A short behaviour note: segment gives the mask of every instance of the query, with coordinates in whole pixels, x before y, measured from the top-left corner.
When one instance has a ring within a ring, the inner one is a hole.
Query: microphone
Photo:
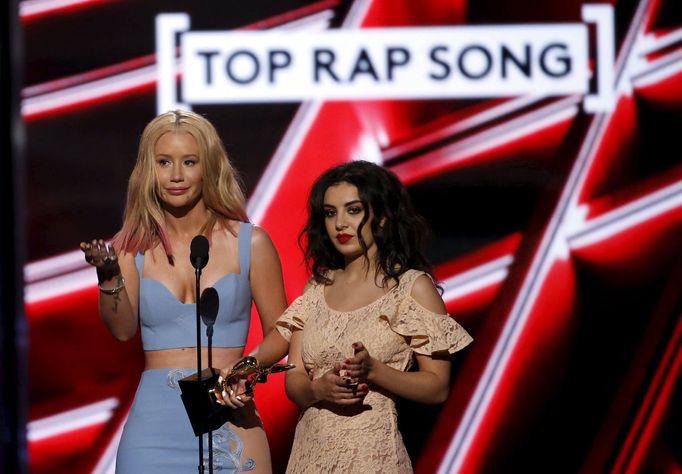
[[[211,338],[213,331],[213,326],[216,320],[219,308],[219,297],[217,291],[212,287],[208,287],[203,292],[200,299],[201,311],[201,319],[207,327],[207,337]]]
[[[202,235],[197,235],[192,239],[190,247],[190,260],[193,267],[198,270],[203,269],[207,265],[209,258],[209,246],[208,239]]]

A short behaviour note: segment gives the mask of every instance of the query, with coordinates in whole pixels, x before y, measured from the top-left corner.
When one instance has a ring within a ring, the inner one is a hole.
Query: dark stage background
[[[28,448],[32,473],[112,473],[117,442],[141,371],[140,342],[116,343],[98,318],[96,278],[76,247],[81,240],[113,236],[121,224],[127,182],[143,127],[157,112],[155,20],[159,13],[186,13],[191,19],[191,31],[278,30],[298,33],[372,28],[483,25],[522,25],[584,22],[583,5],[613,6],[616,65],[612,67],[614,104],[601,113],[586,112],[582,94],[538,94],[501,97],[337,100],[195,104],[191,107],[214,122],[246,184],[251,218],[269,232],[282,257],[289,302],[299,294],[307,278],[296,239],[304,221],[306,196],[312,180],[329,166],[356,158],[375,160],[398,174],[433,229],[429,247],[450,313],[474,335],[475,343],[455,357],[451,395],[443,407],[429,408],[400,403],[400,424],[417,472],[682,472],[679,374],[682,364],[682,160],[676,136],[682,134],[682,4],[677,0],[614,0],[607,2],[516,0],[211,1],[25,0],[18,3],[24,53],[21,107],[26,136],[25,167],[25,307],[30,339]],[[284,470],[298,412],[285,396],[280,374],[257,393],[278,473]],[[608,67],[597,58],[598,31],[589,23],[590,92],[598,87],[596,76]],[[252,326],[247,350],[260,340],[259,328]]]

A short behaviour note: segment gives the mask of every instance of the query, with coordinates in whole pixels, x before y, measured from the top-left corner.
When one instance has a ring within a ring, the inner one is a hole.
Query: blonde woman
[[[116,473],[188,473],[198,466],[198,444],[182,405],[177,380],[196,372],[196,333],[195,272],[189,258],[191,240],[202,233],[210,243],[210,260],[202,272],[201,287],[215,287],[221,300],[214,329],[212,358],[214,367],[230,367],[242,357],[248,329],[252,300],[256,303],[265,338],[253,354],[266,366],[276,362],[287,352],[288,344],[273,328],[286,303],[279,257],[267,233],[249,223],[245,210],[245,201],[236,172],[213,125],[200,115],[185,111],[173,111],[158,116],[147,125],[141,137],[136,164],[130,177],[123,225],[109,246],[102,240],[80,243],[86,261],[96,267],[100,289],[99,308],[102,319],[113,336],[125,342],[141,330],[145,365],[131,411],[123,432],[117,455]],[[228,423],[213,433],[213,469],[222,472],[271,472],[269,448],[261,422],[252,399],[235,393],[225,395],[225,404],[240,412],[239,423]],[[201,347],[203,361],[208,360],[205,339]]]

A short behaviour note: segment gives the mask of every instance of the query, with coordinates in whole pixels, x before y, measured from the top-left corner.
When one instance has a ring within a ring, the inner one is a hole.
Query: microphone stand
[[[212,344],[213,326],[211,325],[207,327],[207,337],[208,341],[207,345],[207,349],[208,367],[211,368],[212,366]],[[208,454],[209,470],[209,474],[213,474],[213,443],[212,430],[208,430]],[[202,436],[199,437],[202,438]]]
[[[201,319],[206,326],[208,366],[208,369],[213,376],[214,374],[212,359],[212,338],[214,329],[213,327],[216,320],[219,308],[219,296],[214,287],[207,287],[203,292],[199,300],[201,303],[201,309],[200,313]],[[213,430],[209,428],[208,433],[208,447],[209,473],[213,474],[213,438],[212,436]]]
[[[201,325],[201,301],[200,284],[201,270],[207,265],[209,258],[209,243],[207,238],[202,235],[197,235],[192,240],[190,246],[190,261],[195,270],[196,283],[195,294],[196,322],[196,335],[197,343],[196,347],[197,357],[197,372],[196,377],[199,382],[201,379],[202,366],[201,353],[202,348],[200,327]],[[198,470],[200,474],[204,474],[203,445],[203,434],[198,434],[199,460]]]
[[[201,345],[201,337],[200,326],[201,320],[200,303],[200,284],[201,268],[195,268],[196,290],[195,294],[196,308],[196,332],[197,344],[196,348],[197,354],[197,376],[200,377],[202,368]],[[203,435],[199,435],[198,438],[199,460],[198,470],[200,474],[204,474],[203,447]],[[212,472],[212,462],[209,467]],[[210,432],[209,434],[209,440],[211,440]],[[209,457],[209,462],[213,461]]]

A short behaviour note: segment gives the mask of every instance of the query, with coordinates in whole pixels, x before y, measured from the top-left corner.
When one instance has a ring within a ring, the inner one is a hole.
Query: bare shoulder
[[[260,267],[267,271],[272,270],[274,265],[277,268],[281,267],[278,253],[268,233],[261,227],[254,225],[251,237],[251,254],[252,266]]]
[[[283,312],[287,305],[284,287],[281,264],[275,247],[267,232],[260,227],[254,225],[251,234],[251,263],[249,273],[251,287],[255,302],[264,325],[264,333]]]
[[[427,310],[440,314],[446,314],[447,312],[445,305],[437,288],[429,276],[425,274],[422,274],[415,280],[410,294],[413,299]]]
[[[252,253],[263,252],[269,252],[274,251],[274,245],[269,235],[262,227],[253,224],[253,228],[251,236],[251,245]]]

